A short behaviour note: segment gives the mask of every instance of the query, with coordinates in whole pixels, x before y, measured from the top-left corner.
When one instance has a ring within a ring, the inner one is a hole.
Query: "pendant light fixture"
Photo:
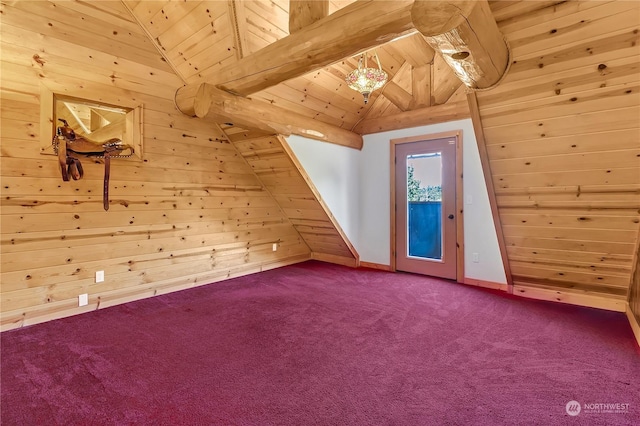
[[[381,87],[386,83],[388,76],[386,72],[382,70],[380,61],[376,52],[374,51],[373,55],[379,68],[368,68],[367,54],[363,53],[359,59],[358,68],[349,73],[345,79],[350,88],[359,92],[363,95],[365,104],[367,104],[371,92]]]

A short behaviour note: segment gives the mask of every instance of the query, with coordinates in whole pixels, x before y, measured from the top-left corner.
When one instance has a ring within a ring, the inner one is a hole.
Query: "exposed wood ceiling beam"
[[[382,95],[384,96],[402,111],[407,111],[411,106],[413,102],[413,98],[411,94],[410,94],[393,81],[389,81],[383,88]]]
[[[265,102],[231,94],[206,83],[202,83],[198,88],[194,96],[195,102],[191,102],[191,106],[198,105],[194,110],[195,115],[202,118],[207,117],[211,118],[218,122],[229,122],[235,125],[246,126],[264,131],[286,135],[294,134],[317,140],[323,141],[358,149],[362,148],[363,140],[360,135],[333,125],[322,122]],[[182,99],[177,95],[176,102],[179,109],[183,110]]]
[[[353,130],[361,135],[414,127],[456,120],[470,117],[468,102],[457,102],[447,104],[413,110],[394,115],[362,120]]]
[[[417,67],[412,66],[411,70],[412,90],[414,105],[416,108],[423,107],[427,107],[431,105],[431,76],[432,68],[430,64]]]
[[[329,15],[329,0],[289,0],[289,33],[292,34],[304,28]]]
[[[416,0],[397,0],[392,2],[364,1],[355,2],[336,12],[234,63],[223,67],[207,82],[231,93],[248,95],[331,64],[415,31],[416,28],[424,34],[431,45],[441,51],[449,64],[464,83],[471,87],[483,88],[495,83],[505,73],[508,56],[506,44],[492,16],[486,0],[468,1],[444,0],[438,1]],[[425,56],[425,64],[433,58],[431,51],[422,46],[421,51]],[[424,43],[418,37],[407,41],[419,45]]]
[[[356,2],[321,20],[295,33],[283,38],[248,56],[237,62],[221,68],[209,82],[231,93],[247,95],[263,90],[295,77],[305,74],[389,41],[415,30],[409,14],[413,0],[400,0],[391,2],[366,1]]]
[[[221,68],[204,87],[197,82],[180,88],[176,94],[176,104],[184,114],[202,116],[216,109],[228,115],[231,107],[220,108],[230,103],[256,105],[254,101],[233,97],[221,103],[217,101],[222,95],[218,92],[215,97],[209,96],[216,87],[231,94],[248,95],[331,64],[407,34],[418,29],[433,48],[442,53],[448,65],[468,87],[485,88],[497,83],[506,72],[509,54],[505,41],[497,27],[486,0],[400,0],[389,2],[362,0],[347,6],[334,14],[321,19],[237,62]],[[250,125],[269,123],[270,130],[283,125],[283,133],[303,133],[313,128],[308,123],[299,121],[307,118],[280,108],[281,113],[295,114],[297,126],[284,122],[281,115],[273,114],[275,108],[270,110],[261,109],[262,117],[243,115]],[[393,127],[401,123],[406,127],[413,125],[426,124],[419,113],[391,116],[383,124],[369,123],[365,119],[355,128],[369,128]],[[404,110],[408,97],[391,84],[388,94]],[[445,102],[458,86],[451,84],[440,100],[436,98],[437,92],[432,89],[432,105]],[[358,147],[361,142],[343,134],[340,141],[332,141],[340,144]],[[420,37],[410,41],[417,44],[430,63],[433,58]],[[322,135],[316,139],[331,141],[326,132],[316,131]],[[460,112],[456,110],[451,119],[458,118]],[[199,96],[202,86],[207,96]],[[452,106],[441,109],[451,113]],[[414,65],[419,65],[419,59],[413,58]],[[242,115],[243,111],[238,110],[237,114]],[[331,126],[344,132],[348,131]]]
[[[386,98],[399,109],[402,111],[406,111],[412,109],[414,102],[413,96],[397,83],[402,79],[410,75],[411,65],[407,60],[398,70],[390,81],[383,86],[382,91],[382,95]]]
[[[425,36],[428,43],[436,50],[440,52],[461,81],[469,87],[483,89],[491,87],[498,83],[507,71],[509,60],[509,51],[505,40],[497,25],[486,0],[460,0],[438,1],[416,0],[412,8],[412,18],[417,29]]]
[[[433,61],[435,54],[434,49],[428,44],[423,35],[419,33],[414,33],[416,34],[394,41],[393,45],[396,49],[401,51],[403,55],[410,64],[416,67],[424,65]]]

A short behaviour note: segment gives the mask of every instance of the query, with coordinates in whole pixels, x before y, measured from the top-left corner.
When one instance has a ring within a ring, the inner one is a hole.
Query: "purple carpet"
[[[317,262],[305,263],[127,304],[1,334],[1,419],[3,425],[78,425],[125,424],[182,425],[395,425],[640,424],[640,354],[624,314],[510,297],[493,292],[416,275],[354,269]],[[582,412],[570,417],[565,406],[574,399]]]

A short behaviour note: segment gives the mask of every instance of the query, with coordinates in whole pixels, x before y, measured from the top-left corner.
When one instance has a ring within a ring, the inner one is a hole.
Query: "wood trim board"
[[[475,92],[469,92],[467,96],[472,121],[479,153],[491,210],[505,274],[510,294],[513,293],[513,280],[505,242],[504,234],[498,210],[497,202],[489,160],[486,145],[477,98]]]

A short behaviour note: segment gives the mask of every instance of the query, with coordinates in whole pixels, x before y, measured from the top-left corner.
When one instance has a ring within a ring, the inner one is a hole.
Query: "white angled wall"
[[[358,166],[360,151],[333,144],[316,141],[293,135],[288,137],[287,141],[328,207],[353,245],[358,249],[357,244],[359,237],[359,218],[360,214],[358,201],[360,186],[359,168]]]
[[[499,283],[507,283],[504,272],[471,119],[380,133],[365,136],[362,151],[294,136],[288,138],[289,143],[323,198],[360,255],[361,261],[390,265],[390,139],[426,135],[462,129],[463,147],[464,234],[465,252],[465,277]],[[472,253],[479,253],[479,263],[472,262]]]

